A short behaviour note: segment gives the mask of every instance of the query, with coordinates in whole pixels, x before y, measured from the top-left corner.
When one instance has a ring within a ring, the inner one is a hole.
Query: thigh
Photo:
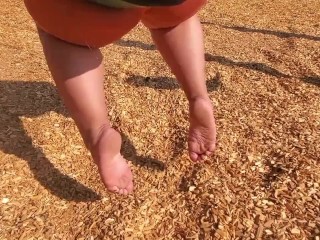
[[[208,1],[204,0],[187,0],[181,4],[175,6],[167,7],[156,7],[150,8],[144,12],[142,17],[142,21],[144,25],[151,29],[166,28],[173,27],[178,25],[196,14],[200,9]]]
[[[38,26],[45,31],[58,38],[74,44],[96,48],[104,46],[117,40],[132,29],[140,20],[144,10],[136,8],[130,9],[120,9],[110,8],[95,4],[85,0],[24,0],[26,7]]]

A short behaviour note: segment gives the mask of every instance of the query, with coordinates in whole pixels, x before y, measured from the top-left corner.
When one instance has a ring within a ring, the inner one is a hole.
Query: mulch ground
[[[121,130],[124,139],[123,154],[130,161],[135,177],[136,191],[131,197],[121,197],[107,193],[99,179],[96,168],[83,144],[75,125],[65,109],[58,95],[45,62],[35,27],[21,0],[1,0],[0,7],[0,239],[244,239],[320,239],[320,23],[320,2],[316,0],[252,1],[237,0],[225,1],[211,1],[200,13],[205,35],[208,91],[214,104],[218,128],[218,149],[209,162],[203,165],[194,165],[188,159],[186,141],[188,129],[188,106],[183,93],[152,43],[148,32],[141,24],[118,42],[103,49],[106,71],[105,91],[109,104],[109,114],[115,127]]]

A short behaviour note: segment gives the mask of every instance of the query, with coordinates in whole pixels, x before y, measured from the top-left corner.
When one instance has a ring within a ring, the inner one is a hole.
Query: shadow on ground
[[[275,30],[263,29],[254,28],[250,27],[240,26],[233,26],[221,25],[216,23],[205,21],[200,22],[204,25],[214,25],[219,26],[226,29],[229,29],[242,32],[257,33],[259,33],[267,35],[272,35],[281,38],[296,38],[309,40],[316,41],[320,41],[320,37],[318,36],[314,36],[301,33],[297,33],[280,31]]]
[[[305,34],[295,33],[286,32],[273,30],[259,29],[252,28],[240,26],[228,26],[222,25],[222,27],[226,29],[230,29],[242,32],[259,33],[263,34],[276,36],[280,38],[296,38],[309,40],[316,41],[320,41],[320,37],[318,36],[314,36]]]
[[[307,76],[300,79],[307,83],[320,87],[320,76],[315,76],[316,75],[312,76]]]
[[[269,75],[276,77],[280,77],[287,78],[292,77],[290,76],[285,74],[263,63],[251,62],[238,62],[223,56],[218,56],[210,54],[205,54],[205,58],[207,62],[216,62],[223,65],[227,66],[238,67],[244,68],[260,72]]]
[[[121,151],[122,155],[129,161],[136,165],[153,169],[159,171],[164,171],[166,167],[164,163],[160,161],[149,156],[144,156],[138,155],[136,150],[130,139],[122,133],[122,137],[123,141]]]
[[[121,39],[115,42],[115,44],[119,46],[128,47],[132,47],[139,48],[143,50],[155,50],[157,49],[155,45],[149,44],[144,43],[140,41],[130,40],[125,40]]]
[[[205,53],[205,60],[208,62],[216,62],[222,65],[243,68],[255,71],[261,72],[268,75],[280,78],[291,78],[295,76],[285,74],[274,68],[263,63],[255,62],[245,62],[235,61],[226,57],[222,56],[213,55],[209,53]],[[128,80],[128,82],[138,87],[145,86],[152,88],[159,89],[174,89],[179,88],[178,83],[172,78],[160,77],[154,78],[138,76],[134,76]],[[156,50],[156,47],[153,45],[144,43],[139,41],[127,40],[120,40],[115,44],[125,47],[134,47],[139,48],[145,50]],[[320,76],[305,76],[303,77],[296,77],[306,83],[311,84],[316,86],[320,86]],[[278,34],[284,37],[296,37],[304,38],[312,40],[319,38],[302,34],[294,34],[291,36],[290,33],[280,32]],[[207,83],[208,90],[215,91],[220,83],[211,79]],[[275,31],[261,30],[262,32],[266,34],[269,32],[275,32],[274,35],[278,32]],[[229,28],[235,30],[239,30],[239,27],[230,27],[224,26],[225,28]],[[214,24],[207,22],[201,22],[204,24]],[[250,32],[248,29],[246,32]]]
[[[281,78],[294,78],[294,77],[308,84],[311,84],[316,86],[320,86],[320,77],[315,75],[311,76],[297,77],[285,74],[274,68],[267,65],[263,63],[253,62],[245,62],[235,61],[226,57],[222,56],[219,56],[206,53],[205,58],[207,62],[216,62],[222,65],[233,67],[238,67],[247,69],[263,73],[274,77]]]
[[[0,150],[7,154],[12,154],[26,161],[35,178],[47,189],[60,198],[72,201],[93,201],[99,199],[98,195],[90,189],[73,179],[59,171],[46,157],[41,148],[34,146],[31,139],[25,131],[20,117],[36,117],[50,111],[53,111],[66,116],[66,112],[59,98],[55,88],[51,83],[40,82],[8,81],[0,80],[0,90],[1,94],[0,99]]]
[[[160,90],[171,90],[178,89],[181,87],[180,86],[175,78],[165,77],[148,77],[136,75],[132,76],[127,79],[127,83],[136,87],[147,87]],[[206,82],[207,86],[208,92],[217,91],[222,85],[221,79],[219,75],[217,74],[218,75],[211,79]]]
[[[0,80],[0,150],[6,154],[12,154],[26,161],[35,178],[39,183],[53,194],[62,199],[79,202],[100,200],[100,196],[89,188],[78,182],[74,179],[60,172],[46,157],[41,148],[34,146],[31,138],[24,129],[21,117],[26,117],[30,118],[39,116],[48,112],[53,111],[64,116],[68,115],[61,101],[54,85],[46,82],[12,81]],[[164,170],[164,164],[159,161],[149,157],[137,156],[135,148],[127,137],[123,135],[124,143],[123,145],[126,150],[122,154],[135,164],[146,166],[160,170]]]

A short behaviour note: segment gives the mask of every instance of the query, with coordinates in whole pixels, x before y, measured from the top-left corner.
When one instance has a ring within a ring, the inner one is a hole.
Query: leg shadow
[[[165,77],[156,77],[150,78],[152,77],[138,76],[131,76],[126,80],[129,84],[134,86],[137,87],[147,87],[155,89],[170,90],[178,89],[181,87],[180,86],[175,78]],[[216,91],[220,88],[222,84],[221,82],[221,78],[218,73],[215,77],[211,79],[206,82],[208,91],[210,92],[212,91]]]
[[[291,78],[291,76],[283,73],[271,67],[266,65],[267,64],[252,62],[237,62],[222,56],[217,56],[210,54],[205,54],[205,58],[207,62],[216,62],[223,65],[228,66],[234,66],[248,69],[264,73],[265,74],[276,77],[289,78]]]
[[[115,42],[115,44],[119,46],[127,47],[131,47],[140,48],[140,49],[150,51],[157,50],[156,46],[152,44],[147,44],[140,41],[130,40],[125,40],[121,39]]]
[[[301,80],[307,83],[320,87],[320,77],[318,76],[307,76],[302,78],[301,79]]]
[[[222,25],[221,27],[225,28],[226,29],[230,29],[242,32],[257,33],[276,36],[280,38],[294,38],[305,39],[315,41],[320,41],[320,37],[316,36],[313,36],[305,34],[294,33],[279,31],[262,29],[258,29],[240,26],[228,26]]]
[[[288,32],[272,30],[262,29],[251,28],[242,26],[232,26],[222,25],[211,22],[206,21],[202,21],[201,24],[206,25],[216,25],[226,29],[229,29],[242,32],[255,33],[259,33],[268,35],[272,35],[281,38],[296,38],[309,40],[314,41],[320,41],[320,37],[318,36],[314,36],[305,34]]]
[[[266,64],[253,62],[237,62],[222,56],[217,56],[209,54],[205,54],[206,61],[211,62],[211,61],[216,62],[225,66],[238,67],[249,69],[255,71],[261,72],[268,75],[280,78],[292,78],[295,76],[288,75],[283,73],[279,71],[274,68],[267,66]],[[320,77],[315,75],[313,76],[307,76],[300,78],[299,79],[309,84],[311,84],[319,87],[320,85]],[[221,83],[219,74],[218,76],[217,74],[215,81],[211,81],[211,83],[217,84]]]
[[[46,82],[7,81],[0,80],[0,85],[0,150],[7,154],[12,154],[26,161],[35,178],[39,183],[53,194],[62,199],[79,202],[86,201],[94,201],[100,198],[95,192],[68,176],[60,172],[46,157],[41,149],[33,145],[32,140],[27,134],[24,129],[22,122],[19,117],[35,117],[50,111],[54,111],[66,116],[66,111],[63,106],[53,85]]]

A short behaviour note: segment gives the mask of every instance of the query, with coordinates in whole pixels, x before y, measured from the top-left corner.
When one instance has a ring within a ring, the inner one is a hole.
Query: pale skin
[[[39,34],[50,71],[66,106],[80,131],[85,144],[90,151],[94,160],[98,167],[101,178],[104,184],[109,191],[125,195],[132,193],[134,189],[132,173],[125,159],[121,156],[120,151],[122,139],[119,133],[112,128],[107,115],[108,107],[105,100],[103,83],[104,79],[104,71],[102,61],[103,57],[99,49],[88,48],[67,43],[39,30]],[[205,66],[202,28],[198,17],[194,16],[177,26],[172,28],[151,30],[151,35],[158,49],[176,77],[185,93],[189,103],[189,115],[190,123],[188,143],[190,159],[195,162],[201,162],[214,153],[216,142],[216,129],[212,105],[207,92],[205,80]]]

